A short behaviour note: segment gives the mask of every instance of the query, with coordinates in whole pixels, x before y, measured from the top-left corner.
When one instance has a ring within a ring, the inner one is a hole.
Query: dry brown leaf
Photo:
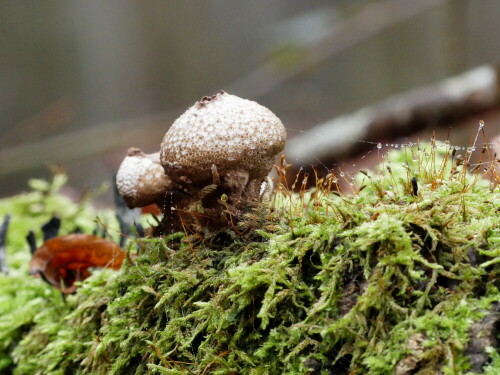
[[[65,294],[73,293],[76,289],[75,282],[85,280],[90,274],[89,268],[93,267],[119,269],[126,255],[117,244],[111,241],[96,236],[85,234],[70,234],[68,235],[56,237],[48,240],[40,247],[34,253],[30,263],[30,274],[41,277],[50,284]]]

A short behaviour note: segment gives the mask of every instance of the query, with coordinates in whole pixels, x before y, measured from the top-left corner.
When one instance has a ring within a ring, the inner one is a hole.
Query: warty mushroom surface
[[[129,208],[142,207],[162,201],[165,194],[173,189],[173,184],[171,180],[165,173],[159,161],[159,153],[150,154],[146,154],[137,148],[130,148],[125,158],[122,162],[117,173],[116,182],[119,193],[123,197]]]
[[[175,121],[164,137],[161,145],[160,158],[166,173],[173,178],[185,178],[195,183],[206,183],[212,181],[212,164],[221,176],[231,171],[246,171],[250,180],[255,179],[264,180],[272,168],[274,157],[284,149],[286,138],[286,131],[280,119],[267,108],[253,101],[240,98],[222,91],[210,97],[205,97],[193,105]]]
[[[286,138],[286,131],[281,121],[268,109],[255,102],[222,92],[215,95],[203,98],[192,106],[176,120],[164,136],[159,154],[147,155],[137,148],[131,148],[119,169],[116,179],[118,190],[130,208],[146,206],[155,202],[164,213],[162,222],[163,226],[180,230],[185,225],[195,225],[199,229],[204,227],[221,228],[228,224],[227,215],[231,218],[231,223],[238,220],[240,214],[256,207],[262,199],[263,195],[272,185],[267,180],[276,155],[284,149]]]

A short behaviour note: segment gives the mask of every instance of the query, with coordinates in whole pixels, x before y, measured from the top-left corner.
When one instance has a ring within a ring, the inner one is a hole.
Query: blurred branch
[[[287,148],[287,156],[292,160],[298,159],[303,163],[314,163],[317,158],[324,160],[330,160],[344,156],[357,147],[359,140],[380,139],[389,134],[393,137],[407,134],[413,130],[432,125],[447,124],[453,119],[457,119],[492,108],[500,104],[499,75],[499,66],[483,66],[468,71],[460,75],[435,84],[412,90],[403,94],[395,96],[368,107],[363,108],[351,114],[336,118],[312,128],[307,132],[288,141]]]
[[[123,121],[104,123],[95,126],[83,128],[73,132],[58,135],[38,141],[25,143],[13,147],[0,150],[0,177],[10,174],[28,170],[33,168],[52,163],[62,163],[97,154],[127,145],[137,145],[150,139],[154,139],[155,143],[159,144],[166,130],[178,114],[178,110],[164,113]],[[125,147],[122,152],[125,154]]]
[[[347,20],[339,27],[333,28],[331,33],[318,41],[315,45],[304,49],[303,55],[307,57],[288,69],[278,70],[273,60],[263,64],[239,80],[228,86],[228,91],[245,93],[247,97],[256,98],[264,96],[289,80],[309,70],[330,58],[382,31],[399,23],[416,16],[450,0],[387,0],[368,5]]]
[[[2,145],[7,145],[21,141],[24,142],[37,139],[48,136],[56,132],[61,131],[64,127],[69,125],[74,118],[74,111],[72,101],[67,97],[62,97],[52,102],[48,106],[38,113],[16,125],[11,127],[7,127],[3,132],[1,142]]]
[[[8,272],[7,259],[6,242],[7,233],[10,221],[10,215],[6,215],[3,220],[2,224],[0,226],[0,273],[4,273],[7,274]]]
[[[288,141],[287,154],[292,159],[296,158],[305,163],[315,163],[315,157],[325,160],[339,157],[346,154],[355,147],[360,139],[382,139],[384,135],[390,133],[394,136],[405,134],[413,128],[439,124],[499,105],[498,68],[493,66],[483,66],[436,84],[413,90],[359,110],[349,115],[342,116],[312,128],[307,132]],[[123,121],[106,123],[55,136],[39,141],[0,150],[0,177],[10,174],[28,170],[45,164],[66,162],[113,150],[128,145],[136,145],[140,146],[141,142],[159,143],[168,127],[176,117],[180,111],[176,110],[166,113]]]
[[[245,93],[247,97],[258,98],[270,92],[289,80],[305,72],[315,66],[381,31],[447,2],[448,0],[388,0],[368,5],[315,44],[304,51],[305,58],[289,69],[277,71],[276,66],[272,61],[262,65],[248,75],[228,86],[230,91]],[[171,123],[182,111],[175,110],[146,117],[117,122],[104,123],[69,133],[53,136],[38,142],[28,143],[0,150],[0,177],[10,174],[28,170],[45,164],[66,162],[100,153],[129,144],[129,145],[151,139],[157,143]]]

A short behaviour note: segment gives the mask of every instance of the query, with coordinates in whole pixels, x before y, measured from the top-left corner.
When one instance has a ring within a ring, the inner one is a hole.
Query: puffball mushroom
[[[271,185],[266,180],[272,168],[275,156],[285,148],[286,131],[280,120],[268,109],[255,102],[222,92],[215,95],[202,98],[178,118],[164,136],[159,153],[148,155],[136,148],[131,148],[120,166],[116,179],[118,190],[130,208],[142,207],[155,202],[164,211],[163,228],[170,230],[182,230],[186,224],[198,230],[209,227],[213,229],[227,226],[229,215],[231,224],[244,212],[257,205]],[[154,233],[163,233],[159,225]]]
[[[212,183],[215,171],[227,187],[233,190],[244,190],[248,193],[259,190],[272,168],[275,156],[284,149],[286,138],[286,131],[280,119],[265,107],[255,102],[222,92],[215,95],[201,99],[180,116],[166,133],[161,144],[160,159],[166,174],[190,189],[189,184],[197,185],[202,187]]]
[[[123,197],[129,208],[142,207],[155,203],[161,202],[166,192],[173,190],[173,184],[171,180],[165,173],[159,159],[159,153],[150,154],[146,154],[137,148],[130,148],[125,158],[122,162],[117,173],[116,182],[119,193]]]

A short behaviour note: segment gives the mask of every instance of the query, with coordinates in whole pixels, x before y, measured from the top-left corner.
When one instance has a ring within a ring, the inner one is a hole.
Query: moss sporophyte
[[[10,212],[19,225],[7,238],[11,272],[0,276],[0,363],[4,371],[16,374],[445,374],[499,373],[498,331],[500,291],[500,193],[492,159],[480,161],[487,169],[470,173],[469,159],[458,157],[449,144],[433,141],[429,144],[406,145],[385,155],[376,171],[363,171],[352,178],[332,170],[324,177],[299,175],[288,181],[286,160],[276,165],[275,192],[264,191],[249,206],[235,202],[234,190],[216,190],[226,175],[222,168],[210,169],[211,182],[198,185],[197,199],[182,207],[184,224],[172,232],[160,219],[150,237],[128,240],[126,260],[119,271],[94,272],[65,303],[52,288],[27,276],[27,251],[23,242],[24,233],[60,210],[72,211],[61,215],[68,231],[78,222],[84,231],[91,231],[93,212],[87,203],[58,205],[63,199],[52,185],[38,182],[33,192],[0,201],[0,214]],[[222,216],[217,225],[204,226],[202,221],[184,218],[210,216],[216,211]],[[316,186],[305,189],[312,179]]]

